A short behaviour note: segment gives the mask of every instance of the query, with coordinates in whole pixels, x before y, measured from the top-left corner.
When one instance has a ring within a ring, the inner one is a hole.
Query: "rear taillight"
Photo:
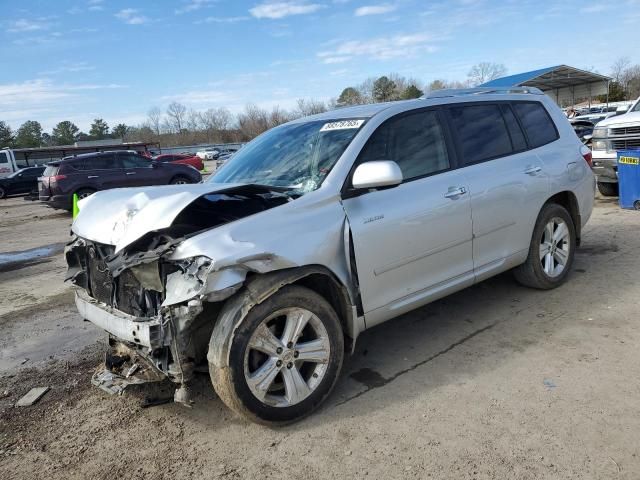
[[[50,177],[49,176],[50,182],[54,183],[67,178],[66,175],[55,175]]]
[[[580,152],[584,159],[591,168],[592,166],[592,152],[587,146],[583,145],[580,150]]]

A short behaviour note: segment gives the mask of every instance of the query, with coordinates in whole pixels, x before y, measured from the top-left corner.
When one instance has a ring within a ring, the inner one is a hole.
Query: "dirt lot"
[[[640,213],[620,210],[614,200],[598,200],[568,283],[553,292],[541,292],[518,287],[507,273],[367,332],[359,338],[355,355],[346,362],[341,380],[325,407],[305,421],[286,428],[271,429],[246,423],[233,416],[214,395],[205,374],[199,377],[194,408],[171,404],[144,409],[139,406],[146,395],[164,394],[144,387],[114,398],[91,386],[89,379],[103,352],[105,336],[76,315],[69,292],[62,283],[64,267],[59,244],[67,240],[71,218],[18,198],[0,201],[0,252],[28,252],[19,257],[0,254],[0,398],[0,479],[234,478],[319,478],[588,479],[637,478],[640,470],[640,331],[638,319],[640,300]],[[51,386],[51,390],[36,406],[20,408],[12,406],[25,392],[36,386]]]

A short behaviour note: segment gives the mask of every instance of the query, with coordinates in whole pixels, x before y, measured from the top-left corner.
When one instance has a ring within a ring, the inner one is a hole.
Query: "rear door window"
[[[86,158],[84,161],[86,170],[101,170],[114,169],[121,168],[114,154],[108,154],[104,155],[98,155],[100,156]]]
[[[405,181],[424,176],[448,169],[450,165],[443,131],[436,111],[423,111],[398,116],[389,120],[379,127],[369,139],[359,158],[358,163],[377,160],[393,160],[399,165]]]
[[[545,108],[539,102],[514,102],[513,107],[524,129],[527,136],[530,148],[536,148],[551,142],[558,138],[558,133],[553,122]]]
[[[150,161],[138,155],[134,154],[124,153],[120,153],[122,154],[118,154],[124,168],[146,168],[151,166]]]
[[[513,150],[510,136],[499,105],[493,104],[483,104],[481,105],[466,105],[449,107],[449,111],[454,129],[456,131],[459,144],[465,163],[469,164],[476,163],[510,154]]]
[[[57,175],[59,169],[59,165],[50,165],[45,168],[43,175],[43,177],[48,177]]]

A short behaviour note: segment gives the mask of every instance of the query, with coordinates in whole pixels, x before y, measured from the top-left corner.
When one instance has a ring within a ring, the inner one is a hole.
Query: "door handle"
[[[134,175],[137,173],[135,172],[126,172],[126,175]]]
[[[543,169],[539,166],[529,166],[524,172],[525,174],[532,175],[539,173]]]
[[[87,177],[88,179],[99,178],[99,176],[95,175],[91,175]]]
[[[450,187],[448,191],[444,195],[445,198],[454,199],[461,195],[465,194],[467,191],[465,187]]]

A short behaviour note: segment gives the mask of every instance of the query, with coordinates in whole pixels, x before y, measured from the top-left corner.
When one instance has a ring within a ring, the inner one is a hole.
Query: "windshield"
[[[316,121],[284,125],[273,129],[263,134],[234,154],[222,168],[207,181],[214,183],[250,183],[285,188],[303,193],[309,192],[318,188],[365,121],[364,119],[350,119],[335,121]]]

